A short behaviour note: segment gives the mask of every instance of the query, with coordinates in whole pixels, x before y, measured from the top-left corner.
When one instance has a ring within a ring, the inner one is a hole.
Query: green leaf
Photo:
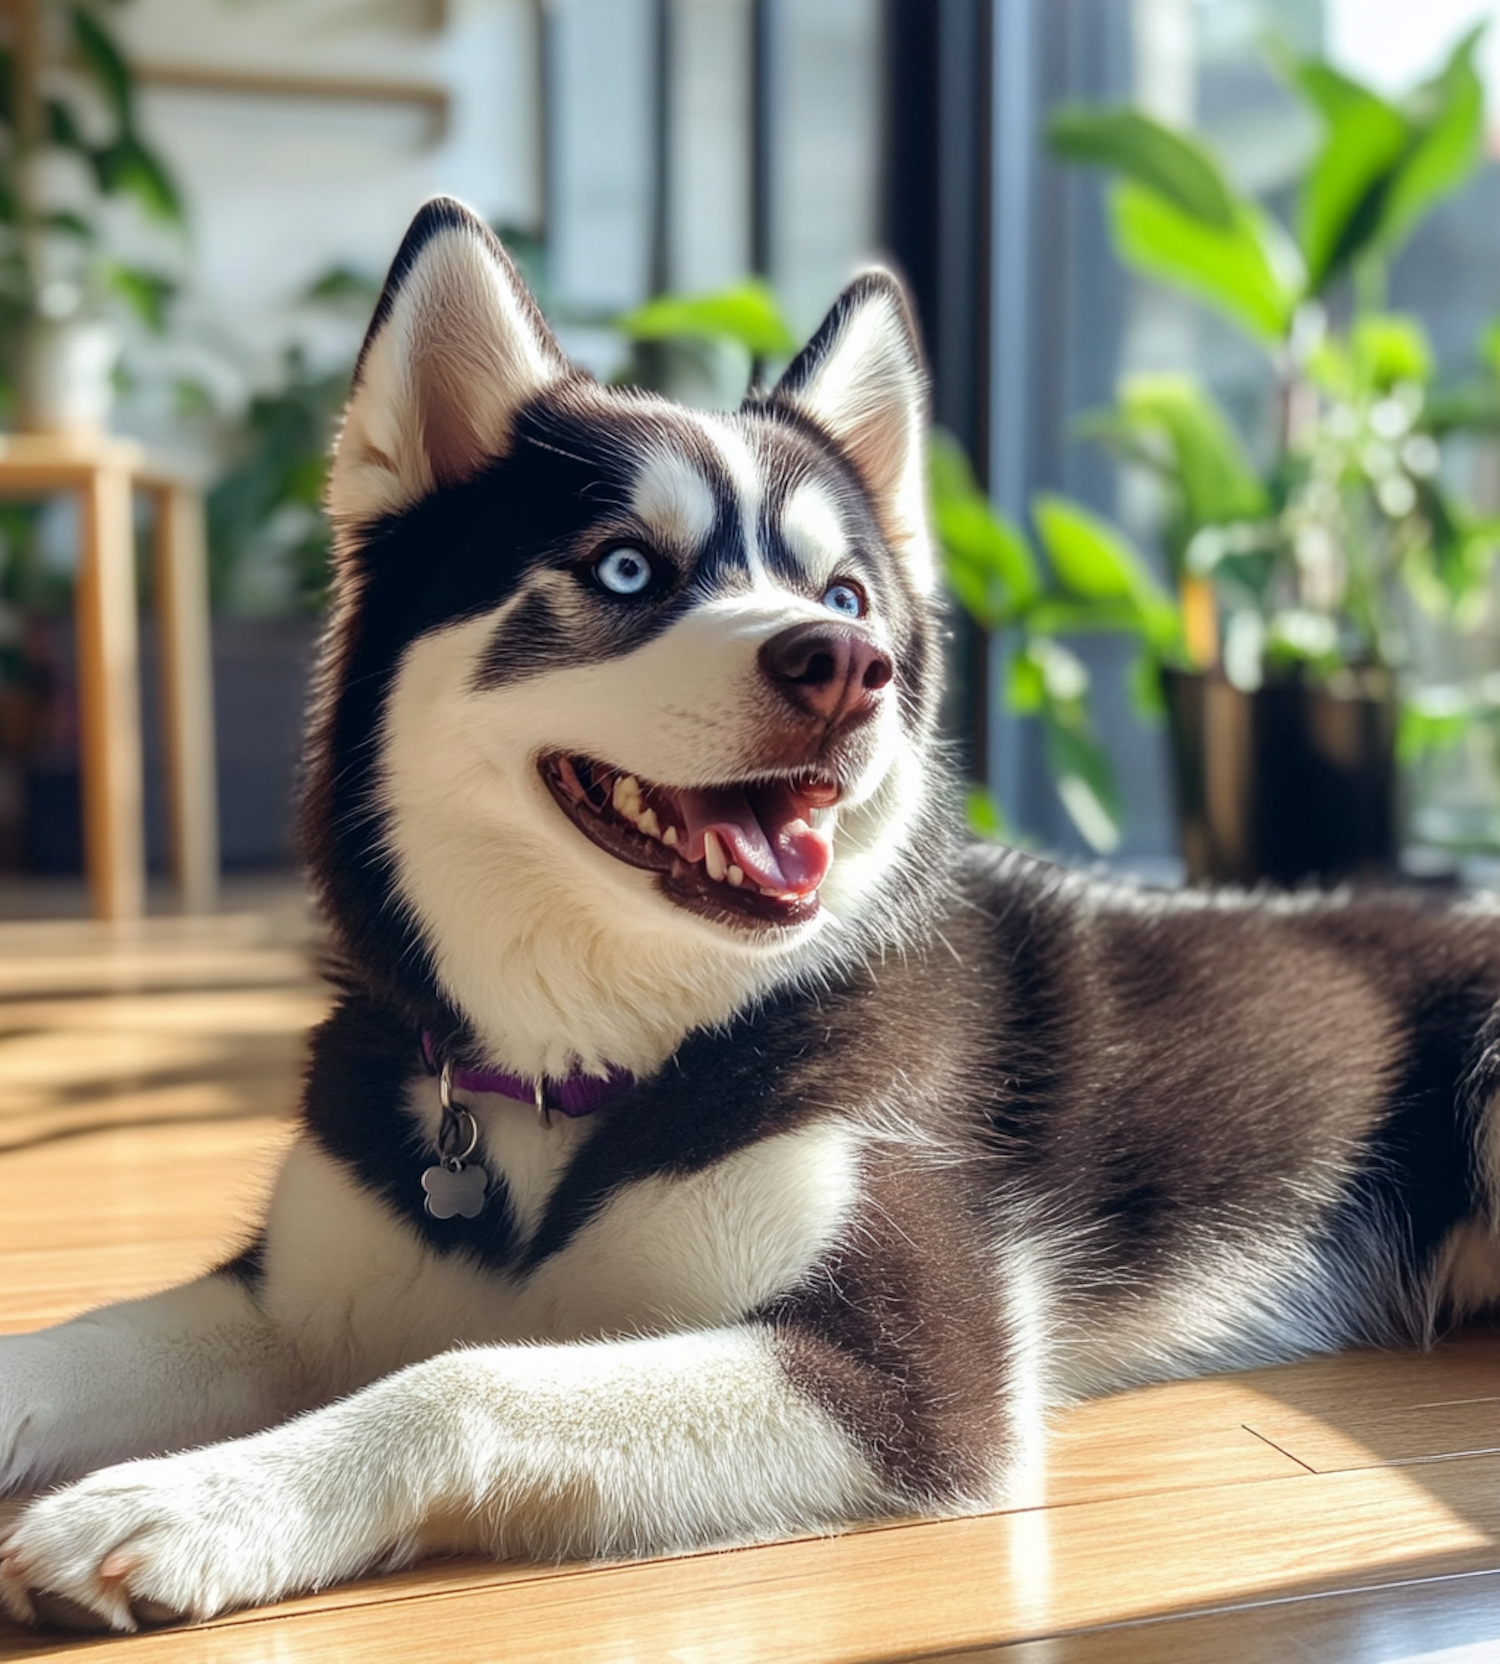
[[[1074,719],[1070,713],[1054,712],[1043,715],[1047,758],[1058,794],[1075,826],[1092,849],[1101,854],[1111,854],[1118,846],[1121,834],[1122,808],[1113,772],[1104,752],[1083,721]]]
[[[1260,209],[1242,204],[1230,229],[1213,227],[1184,213],[1160,195],[1127,181],[1113,188],[1110,204],[1114,237],[1122,257],[1137,270],[1184,290],[1220,311],[1262,340],[1278,342],[1286,337],[1297,296],[1276,271],[1270,253],[1273,230]]]
[[[1425,384],[1433,378],[1434,360],[1427,336],[1419,320],[1398,314],[1373,313],[1357,317],[1350,332],[1350,348],[1353,364],[1362,386],[1383,392],[1402,382]]]
[[[1293,73],[1296,86],[1321,113],[1326,127],[1325,145],[1305,178],[1298,208],[1298,237],[1306,264],[1308,292],[1317,293],[1367,246],[1378,230],[1382,201],[1389,177],[1409,144],[1410,132],[1406,118],[1383,98],[1320,62],[1298,64]]]
[[[1045,670],[1028,646],[1011,655],[1007,670],[1005,697],[1007,707],[1015,714],[1025,716],[1036,715],[1043,709],[1047,694]]]
[[[1120,413],[1126,423],[1137,431],[1160,433],[1168,447],[1191,530],[1207,525],[1262,518],[1269,512],[1268,493],[1247,462],[1237,438],[1214,401],[1188,376],[1162,373],[1129,377],[1120,387]]]
[[[45,110],[49,142],[59,147],[89,154],[89,148],[71,108],[59,99],[46,100]]]
[[[126,134],[113,144],[91,154],[99,189],[104,195],[121,194],[131,196],[151,216],[170,223],[181,223],[184,217],[182,206],[174,181],[158,157],[132,135]]]
[[[1136,554],[1114,528],[1067,499],[1043,493],[1033,501],[1033,515],[1042,541],[1058,579],[1075,596],[1090,600],[1135,599],[1156,593],[1156,586]]]
[[[306,288],[302,297],[304,302],[357,306],[366,310],[374,306],[381,292],[380,280],[348,266],[336,265],[325,272]]]
[[[934,432],[929,443],[929,471],[934,527],[944,557],[949,583],[961,604],[984,629],[1002,628],[1020,616],[1042,590],[1036,561],[1021,530],[995,512],[977,485],[961,447],[948,435]]]
[[[1461,186],[1470,176],[1480,161],[1484,118],[1484,90],[1473,58],[1484,28],[1481,24],[1463,37],[1438,75],[1417,90],[1410,103],[1417,120],[1417,138],[1392,183],[1382,216],[1379,241],[1384,255],[1392,256],[1436,202]]]
[[[1149,721],[1157,721],[1166,715],[1166,702],[1162,682],[1162,665],[1156,654],[1144,650],[1133,659],[1128,675],[1128,682],[1133,704],[1138,715]]]
[[[1114,528],[1067,499],[1044,494],[1034,499],[1032,507],[1040,538],[1059,582],[1081,606],[1078,623],[1055,622],[1042,605],[1032,608],[1027,621],[1032,629],[1123,629],[1141,635],[1157,652],[1168,653],[1176,649],[1182,633],[1178,606],[1164,594],[1136,553]]]
[[[1495,316],[1483,327],[1477,345],[1477,356],[1494,377],[1500,380],[1500,316]]]
[[[965,610],[985,629],[1001,629],[1023,614],[1036,592],[1035,562],[1018,528],[994,515],[985,504],[948,504],[934,512],[934,523],[944,555],[948,582]]]
[[[122,130],[128,131],[132,125],[134,80],[127,62],[111,33],[87,6],[74,5],[71,17],[75,45],[82,61],[108,102]]]
[[[1026,628],[1034,635],[1102,634],[1148,635],[1154,638],[1159,628],[1172,637],[1176,634],[1175,611],[1163,596],[1159,604],[1166,606],[1172,615],[1172,630],[1167,633],[1154,616],[1147,622],[1138,599],[1085,600],[1069,597],[1054,597],[1049,595],[1037,600],[1025,613]]]
[[[695,296],[659,296],[613,321],[618,332],[633,340],[697,339],[737,343],[756,357],[788,357],[797,349],[797,340],[781,312],[770,288],[759,279],[748,279],[719,291]]]
[[[994,842],[1005,842],[1007,834],[1006,819],[997,799],[981,786],[974,785],[969,788],[967,796],[967,818],[970,829],[978,836]]]
[[[1462,741],[1468,730],[1474,714],[1460,689],[1453,688],[1420,690],[1402,702],[1398,718],[1397,757],[1402,766],[1409,766],[1426,758],[1452,750]]]
[[[43,216],[43,223],[50,229],[61,234],[71,236],[82,242],[93,243],[97,241],[98,234],[95,228],[79,214],[66,210],[55,210]]]
[[[1040,537],[1060,583],[1075,596],[1087,599],[1132,599],[1149,584],[1133,552],[1107,524],[1067,500],[1053,496],[1039,496],[1032,507]]]
[[[1321,112],[1328,132],[1324,148],[1309,175],[1300,204],[1299,233],[1309,272],[1308,292],[1319,293],[1348,267],[1368,257],[1390,260],[1437,201],[1466,182],[1479,162],[1483,132],[1483,86],[1473,60],[1483,26],[1464,35],[1439,73],[1413,90],[1399,108],[1322,63],[1305,63],[1294,69],[1295,84]]]
[[[1133,109],[1066,106],[1053,112],[1047,124],[1047,140],[1053,152],[1069,162],[1105,166],[1149,189],[1192,218],[1226,231],[1233,229],[1239,205],[1211,155],[1194,140]]]
[[[1477,622],[1488,609],[1497,557],[1500,553],[1500,520],[1474,514],[1464,503],[1446,493],[1438,479],[1420,481],[1418,491],[1418,523],[1426,527],[1427,537],[1407,550],[1401,570],[1412,595],[1431,612],[1458,624]]]
[[[122,299],[150,329],[157,333],[164,332],[167,322],[166,307],[177,291],[177,283],[159,273],[111,262],[105,269],[105,276],[110,289]]]

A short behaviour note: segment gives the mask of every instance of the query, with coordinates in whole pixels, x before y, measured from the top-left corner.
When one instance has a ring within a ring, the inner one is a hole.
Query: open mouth
[[[661,873],[663,893],[679,905],[719,921],[742,926],[794,926],[814,918],[820,907],[818,892],[832,863],[832,833],[841,787],[827,776],[808,774],[789,779],[759,780],[702,788],[668,787],[577,754],[551,753],[540,759],[540,772],[555,800],[581,832],[608,854],[632,866]]]

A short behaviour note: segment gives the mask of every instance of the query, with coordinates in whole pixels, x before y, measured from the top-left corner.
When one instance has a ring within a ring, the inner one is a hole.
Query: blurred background
[[[1500,191],[1487,112],[1500,82],[1500,6],[1486,0],[527,0],[7,0],[0,117],[0,418],[7,428],[128,435],[203,493],[207,516],[221,852],[227,873],[284,871],[301,712],[326,572],[318,493],[333,425],[382,271],[418,203],[436,190],[463,196],[508,238],[570,351],[600,375],[647,382],[699,403],[736,403],[752,370],[774,373],[861,261],[892,261],[912,284],[935,375],[934,487],[955,590],[949,720],[971,774],[976,827],[1069,859],[1104,859],[1159,876],[1319,877],[1366,871],[1485,875],[1500,850],[1500,637],[1493,565],[1500,534]],[[0,905],[38,886],[68,907],[82,859],[72,603],[78,514],[66,496],[0,505]],[[143,579],[142,677],[149,860],[165,860],[151,596]]]

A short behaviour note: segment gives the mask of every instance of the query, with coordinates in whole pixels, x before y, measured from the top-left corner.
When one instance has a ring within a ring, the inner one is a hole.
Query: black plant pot
[[[1396,871],[1398,844],[1395,689],[1388,672],[1365,669],[1345,672],[1330,686],[1280,679],[1246,694],[1215,673],[1164,672],[1172,739],[1184,862],[1193,883],[1281,884],[1387,879]]]

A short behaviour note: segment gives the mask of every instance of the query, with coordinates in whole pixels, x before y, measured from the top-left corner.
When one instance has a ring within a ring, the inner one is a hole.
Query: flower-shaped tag
[[[426,1193],[425,1204],[427,1212],[436,1219],[447,1219],[458,1216],[468,1219],[476,1218],[484,1207],[488,1188],[488,1175],[482,1167],[459,1164],[455,1167],[440,1164],[427,1168],[422,1175],[422,1185]]]

